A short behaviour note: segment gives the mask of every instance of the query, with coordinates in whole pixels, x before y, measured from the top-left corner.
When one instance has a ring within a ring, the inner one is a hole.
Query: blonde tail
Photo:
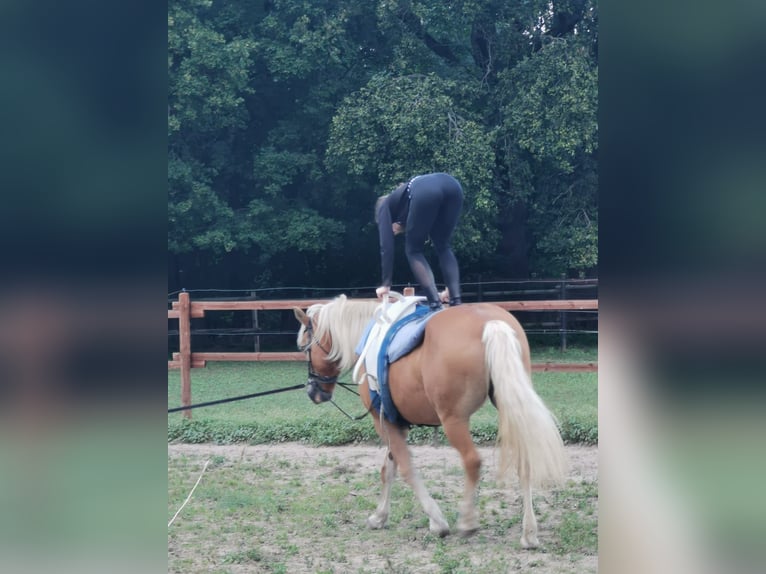
[[[500,461],[499,472],[505,477],[512,466],[521,480],[532,486],[562,483],[567,473],[567,462],[562,440],[554,417],[533,388],[530,376],[522,361],[521,345],[515,332],[507,323],[493,319],[485,325],[482,338],[485,348],[485,359],[490,378],[494,388],[494,399],[499,413],[498,434],[498,444],[500,451]]]

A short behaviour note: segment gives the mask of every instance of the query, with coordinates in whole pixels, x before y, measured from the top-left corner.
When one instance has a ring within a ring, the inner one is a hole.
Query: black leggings
[[[447,174],[438,173],[423,176],[413,179],[410,189],[411,197],[406,227],[405,251],[412,271],[416,280],[424,290],[429,303],[434,304],[439,301],[439,297],[432,270],[424,255],[425,240],[430,236],[436,252],[445,283],[449,290],[450,298],[460,298],[460,277],[458,263],[450,245],[452,236],[461,211],[463,200],[463,192],[459,182]]]

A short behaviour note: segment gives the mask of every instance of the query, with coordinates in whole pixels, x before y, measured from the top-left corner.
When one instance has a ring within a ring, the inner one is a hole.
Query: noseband
[[[316,388],[319,392],[327,395],[326,401],[330,399],[331,395],[317,386],[319,384],[333,384],[337,383],[337,375],[333,376],[325,376],[318,373],[314,370],[312,362],[311,351],[312,347],[316,345],[328,356],[329,352],[314,335],[313,327],[313,323],[310,318],[306,328],[306,332],[309,338],[309,342],[305,345],[299,347],[299,351],[308,352],[308,379],[307,384]]]

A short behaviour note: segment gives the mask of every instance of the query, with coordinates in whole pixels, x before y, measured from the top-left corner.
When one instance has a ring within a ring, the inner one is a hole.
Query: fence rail
[[[179,351],[172,354],[172,359],[168,361],[168,369],[181,369],[181,406],[191,406],[191,368],[204,368],[208,361],[242,361],[246,362],[267,361],[305,361],[305,354],[300,352],[191,352],[191,319],[205,317],[206,311],[264,311],[287,310],[297,307],[305,310],[314,304],[327,302],[331,299],[242,300],[192,301],[188,292],[181,292],[168,310],[168,320],[179,320]],[[510,311],[598,311],[598,299],[567,300],[558,299],[552,300],[509,301],[492,301],[492,303]],[[560,363],[547,362],[532,364],[533,371],[590,372],[598,370],[597,363]],[[183,415],[187,418],[191,418],[191,410],[183,410]]]

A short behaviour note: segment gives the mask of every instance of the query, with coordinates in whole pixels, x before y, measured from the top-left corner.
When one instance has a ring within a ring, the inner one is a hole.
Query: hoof
[[[477,514],[473,508],[471,508],[467,511],[461,513],[457,525],[458,534],[462,537],[468,537],[475,533],[479,528],[479,523]]]
[[[445,523],[443,524],[439,524],[431,521],[429,527],[430,532],[435,534],[442,538],[447,536],[450,532],[449,525]]]
[[[374,529],[381,529],[385,526],[386,520],[378,518],[376,515],[371,515],[367,520],[367,524],[369,528]]]
[[[521,539],[521,544],[522,548],[527,549],[533,549],[539,547],[539,539],[535,536],[523,536]]]

